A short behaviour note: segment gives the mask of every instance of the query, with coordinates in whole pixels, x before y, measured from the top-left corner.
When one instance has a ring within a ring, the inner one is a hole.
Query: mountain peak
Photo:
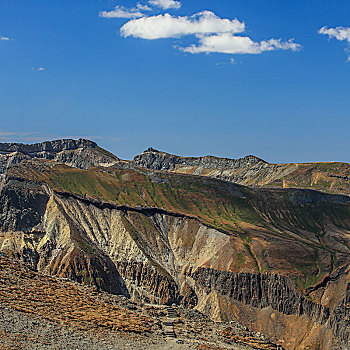
[[[24,153],[40,152],[44,151],[59,152],[65,150],[74,150],[80,148],[96,148],[97,144],[91,140],[83,139],[73,140],[75,139],[57,139],[59,140],[46,141],[32,144],[14,143],[0,143],[0,152],[14,152],[18,151]]]
[[[43,159],[54,160],[61,163],[67,164],[74,167],[82,169],[87,169],[93,166],[110,166],[116,163],[120,159],[109,152],[101,148],[93,141],[86,139],[80,139],[76,140],[72,139],[58,139],[58,140],[39,142],[41,143],[28,144],[18,143],[0,143],[0,176],[9,167],[9,160],[11,157],[11,164],[16,164],[21,162],[25,159]]]
[[[150,147],[143,152],[144,153],[162,153],[162,152],[158,150],[153,148],[154,147]]]

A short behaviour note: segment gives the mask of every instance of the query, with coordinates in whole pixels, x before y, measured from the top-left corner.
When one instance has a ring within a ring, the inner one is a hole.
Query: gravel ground
[[[49,349],[58,350],[141,350],[148,349],[158,350],[163,349],[184,350],[195,349],[203,346],[203,342],[171,339],[163,339],[156,335],[148,337],[134,336],[127,336],[109,332],[104,335],[99,334],[98,337],[88,332],[83,332],[62,326],[37,316],[25,314],[6,307],[0,307],[0,350],[45,350]],[[247,346],[219,347],[216,345],[207,345],[202,349],[228,349],[247,350],[252,348]]]

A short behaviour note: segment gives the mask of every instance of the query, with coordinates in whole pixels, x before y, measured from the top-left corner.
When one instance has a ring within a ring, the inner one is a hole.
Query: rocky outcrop
[[[74,167],[82,169],[87,169],[93,166],[110,166],[116,164],[119,160],[117,157],[106,151],[98,147],[96,143],[92,141],[83,139],[76,140],[70,139],[64,139],[32,144],[10,143],[0,143],[0,175],[5,173],[8,168],[25,160],[40,159],[54,160],[61,163],[67,164]]]
[[[26,182],[22,182],[15,180],[10,180],[8,184],[0,190],[0,231],[29,231],[41,222],[43,216],[46,209],[46,205],[49,198],[45,190],[41,186],[36,183]]]
[[[222,158],[213,156],[195,157],[183,157],[174,155],[149,148],[141,154],[134,157],[132,163],[138,166],[145,167],[151,169],[197,175],[206,176],[220,179],[245,185],[260,185],[267,182],[263,179],[269,177],[268,183],[282,175],[291,171],[287,165],[280,165],[270,164],[263,160],[253,155],[249,155],[243,158],[236,159]]]
[[[208,169],[228,169],[226,168],[237,169],[242,167],[246,167],[258,164],[262,165],[267,163],[258,157],[251,155],[238,159],[221,158],[212,156],[196,157],[181,157],[156,150],[151,147],[141,154],[134,157],[133,162],[135,165],[158,170],[169,171],[175,170],[178,166],[185,167],[183,166],[192,167],[200,167]]]
[[[300,316],[305,314],[317,323],[322,324],[326,323],[329,317],[329,310],[321,305],[315,303],[305,298],[301,293],[296,291],[296,289],[288,278],[280,275],[266,273],[262,274],[240,273],[213,270],[212,269],[199,268],[189,275],[195,280],[198,287],[205,289],[207,292],[214,291],[244,304],[259,308],[271,307],[275,310],[286,315],[295,315]]]
[[[173,303],[180,304],[182,299],[177,285],[171,276],[166,273],[159,271],[156,266],[152,265],[148,263],[120,261],[116,263],[118,271],[123,278],[131,284],[138,288],[133,288],[134,298],[146,302],[160,304],[172,305]],[[147,293],[139,293],[142,289],[147,290]]]
[[[330,325],[333,331],[337,338],[341,340],[343,344],[346,349],[350,349],[350,291],[350,282],[347,287],[346,293],[344,298],[340,304],[336,307],[332,313],[330,320]]]
[[[92,141],[84,139],[75,140],[71,139],[63,139],[59,140],[49,141],[33,144],[11,143],[0,143],[0,153],[9,153],[18,152],[31,155],[32,154],[36,154],[42,152],[57,153],[63,151],[71,150],[75,150],[81,148],[94,148],[98,147],[96,143]]]

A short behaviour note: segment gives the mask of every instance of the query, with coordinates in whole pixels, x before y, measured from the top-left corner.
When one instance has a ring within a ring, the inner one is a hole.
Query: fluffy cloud
[[[171,38],[191,35],[195,35],[199,42],[198,45],[193,44],[188,47],[180,48],[182,51],[194,54],[203,52],[208,53],[213,52],[231,54],[259,54],[265,51],[282,50],[289,50],[296,51],[302,47],[291,40],[284,42],[279,39],[270,39],[265,41],[257,42],[252,41],[249,37],[234,35],[245,31],[245,23],[235,19],[220,18],[210,11],[203,11],[190,17],[184,16],[175,17],[167,13],[155,16],[145,17],[131,20],[122,26],[120,32],[123,37],[133,37],[151,40],[166,38]]]
[[[194,36],[199,42],[180,49],[184,52],[195,54],[204,52],[209,53],[213,52],[231,54],[259,54],[266,51],[283,50],[289,50],[296,51],[300,49],[301,45],[296,43],[292,40],[284,41],[280,39],[270,39],[259,42],[255,42],[250,38],[241,34],[245,31],[245,23],[235,19],[222,18],[209,11],[204,11],[197,13],[192,16],[173,16],[168,13],[150,16],[146,16],[142,11],[147,11],[151,10],[148,6],[138,3],[136,7],[128,9],[122,6],[117,6],[111,11],[101,11],[100,16],[108,18],[126,18],[131,19],[120,28],[121,37],[132,37],[151,40],[170,38],[179,38],[185,36]],[[166,9],[171,8],[178,8],[182,5],[179,1],[169,0],[149,0],[148,4]],[[328,29],[325,27],[320,29],[320,33],[345,38],[340,40],[348,40],[347,34],[343,31],[350,29],[342,28]]]
[[[333,28],[323,27],[317,32],[320,34],[328,35],[331,38],[335,38],[340,41],[344,41],[344,40],[350,43],[350,27],[339,27]]]
[[[178,37],[188,35],[206,35],[216,33],[231,33],[231,34],[243,32],[245,29],[245,24],[235,19],[232,20],[218,17],[212,12],[208,11],[204,11],[189,17],[185,16],[181,17],[174,17],[167,13],[155,16],[141,18],[132,20],[123,25],[120,31],[122,36],[127,37],[131,36],[144,39],[152,40],[156,39]]]
[[[3,41],[7,41],[12,40],[8,37],[2,36],[0,36],[0,40]]]
[[[181,3],[180,1],[168,0],[150,0],[149,2],[151,5],[159,7],[163,9],[172,9],[170,8],[178,9],[181,7]]]
[[[199,46],[193,45],[180,50],[194,54],[203,52],[207,53],[211,52],[231,54],[259,54],[265,51],[284,50],[290,50],[295,51],[302,47],[291,40],[287,42],[283,42],[279,39],[272,39],[258,43],[253,41],[248,37],[238,36],[232,35],[230,32],[206,36],[198,36],[199,42]]]
[[[119,6],[117,5],[113,10],[109,11],[102,11],[100,12],[100,16],[106,18],[124,18],[133,19],[142,17],[146,16],[140,11],[147,11],[152,10],[146,5],[144,5],[140,3],[138,3],[136,7],[128,9],[123,6]]]
[[[328,35],[330,39],[331,38],[334,38],[340,41],[347,41],[349,45],[349,47],[344,50],[348,53],[348,61],[350,61],[350,31],[350,27],[338,27],[334,28],[322,27],[318,32],[319,34]]]

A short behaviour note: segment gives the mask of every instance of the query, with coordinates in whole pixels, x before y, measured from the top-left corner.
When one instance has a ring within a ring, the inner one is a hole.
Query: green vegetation
[[[310,260],[306,260],[303,265],[294,265],[297,269],[303,273],[303,278],[296,278],[295,281],[301,290],[306,289],[311,286],[315,285],[325,274],[322,263],[319,257],[319,253],[317,249],[314,249],[314,254],[309,255]],[[313,273],[316,269],[317,273]]]
[[[245,247],[248,253],[254,261],[255,263],[255,265],[257,272],[260,272],[259,266],[257,261],[252,252],[248,243],[244,243],[244,247]]]
[[[237,252],[236,258],[238,262],[238,270],[240,270],[242,266],[243,266],[245,262],[245,258],[244,257],[243,252],[239,252],[238,254]]]

